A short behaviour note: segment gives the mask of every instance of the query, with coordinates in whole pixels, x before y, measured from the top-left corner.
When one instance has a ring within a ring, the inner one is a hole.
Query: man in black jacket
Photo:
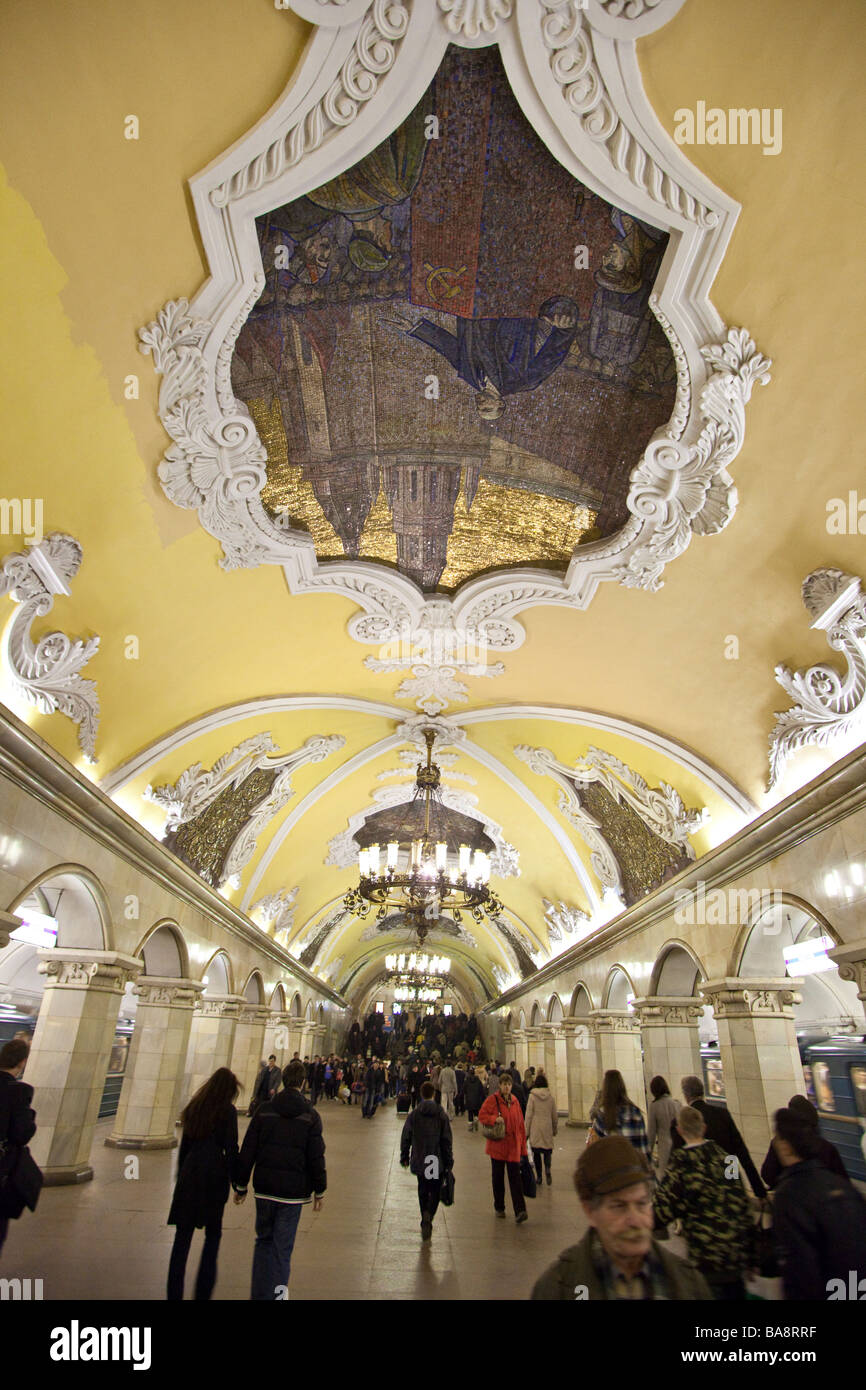
[[[776,1111],[774,1145],[783,1173],[776,1187],[773,1202],[774,1235],[786,1300],[833,1301],[863,1298],[866,1293],[866,1202],[847,1179],[831,1172],[821,1163],[818,1133],[789,1108]]]
[[[421,1102],[406,1118],[401,1137],[401,1166],[408,1167],[417,1178],[421,1223],[422,1240],[429,1240],[432,1233],[432,1225],[440,1200],[443,1175],[453,1168],[453,1147],[450,1121],[443,1107],[435,1101],[433,1084],[428,1081],[421,1086]]]
[[[16,1039],[5,1044],[0,1051],[0,1175],[12,1165],[20,1148],[28,1144],[36,1130],[35,1113],[31,1107],[33,1088],[21,1080],[29,1054],[29,1043],[22,1039]],[[9,1219],[15,1219],[15,1214],[0,1208],[0,1251],[6,1239]]]
[[[235,1203],[244,1201],[251,1172],[256,1199],[256,1240],[253,1263],[251,1299],[257,1301],[285,1300],[287,1294],[292,1252],[303,1205],[314,1196],[313,1209],[320,1212],[327,1185],[321,1117],[299,1091],[304,1079],[304,1064],[292,1061],[283,1071],[283,1090],[259,1110],[249,1126],[239,1155]]]
[[[685,1104],[699,1111],[705,1122],[705,1139],[717,1143],[726,1155],[735,1155],[757,1198],[762,1201],[766,1199],[766,1189],[735,1122],[725,1106],[706,1103],[702,1080],[694,1075],[682,1078],[681,1087]],[[675,1119],[671,1124],[672,1148],[683,1147],[684,1141],[678,1132]]]

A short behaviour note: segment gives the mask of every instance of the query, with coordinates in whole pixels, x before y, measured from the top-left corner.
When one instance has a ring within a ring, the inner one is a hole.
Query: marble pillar
[[[529,1047],[527,1033],[520,1029],[514,1029],[512,1033],[512,1051],[517,1068],[522,1076],[530,1064],[529,1059]],[[509,1056],[505,1061],[511,1061]]]
[[[633,1008],[639,1020],[642,1036],[644,1066],[647,1100],[651,1104],[650,1081],[656,1074],[664,1077],[673,1096],[680,1096],[680,1080],[687,1075],[701,1076],[699,1025],[703,1010],[701,1001],[695,997],[645,996],[634,1001]]]
[[[761,979],[728,977],[705,982],[698,987],[706,1002],[712,1005],[717,1025],[727,1104],[758,1167],[765,1157],[772,1133],[772,1116],[775,1110],[785,1106],[792,1094],[805,1094],[805,1084],[796,1036],[793,1008],[801,1000],[796,988],[802,981],[786,978]]]
[[[133,1149],[162,1149],[176,1146],[175,1123],[180,1113],[185,1077],[185,1066],[195,1002],[205,987],[200,982],[187,979],[153,977],[144,975],[132,989],[137,996],[135,1024],[117,1113],[111,1135],[105,1141],[106,1146]]]
[[[183,1097],[184,1105],[219,1067],[230,1067],[235,1030],[239,1011],[248,1005],[242,997],[233,995],[204,995],[196,1002],[190,1033],[186,1065],[186,1081]],[[249,1095],[239,1095],[237,1102],[239,1108],[249,1106]]]
[[[94,1174],[88,1160],[116,1030],[120,1003],[127,982],[136,978],[144,966],[140,959],[112,952],[54,947],[37,951],[40,972],[47,978],[26,1072],[26,1081],[34,1087],[38,1129],[29,1147],[49,1186],[88,1181]]]
[[[599,1086],[596,1044],[589,1017],[570,1016],[564,1020],[561,1027],[565,1043],[565,1075],[569,1126],[584,1127],[589,1124],[589,1111]],[[556,1098],[561,1104],[561,1096]]]
[[[617,1070],[622,1074],[629,1098],[646,1116],[647,1107],[642,1054],[640,1021],[636,1013],[626,1010],[595,1010],[590,1015],[596,1043],[597,1085],[601,1086],[604,1073],[608,1070]]]
[[[270,1010],[264,1005],[252,1005],[248,1003],[239,1009],[233,1039],[229,1066],[242,1085],[238,1103],[248,1107],[251,1103],[262,1060],[267,1060],[268,1053],[264,1051],[264,1041],[265,1029],[270,1017]]]
[[[541,1026],[535,1026],[527,1029],[526,1034],[528,1049],[528,1066],[534,1067],[536,1071],[543,1070],[544,1060],[544,1041]]]
[[[857,989],[858,997],[866,1013],[866,937],[855,941],[846,943],[829,950],[827,954],[837,965],[840,979],[854,983]]]

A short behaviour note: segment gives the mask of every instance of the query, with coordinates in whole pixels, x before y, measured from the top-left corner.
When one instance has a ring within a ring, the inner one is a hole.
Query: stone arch
[[[178,924],[169,918],[152,924],[133,953],[144,961],[144,974],[148,976],[189,979],[189,959],[186,944]]]
[[[518,1021],[518,1027],[520,1031],[525,1030],[527,1026],[525,1012],[522,1007],[519,1012]]]
[[[269,1007],[272,1012],[281,1013],[286,1013],[286,999],[284,986],[279,981],[273,989],[269,1003]]]
[[[577,1017],[586,1017],[593,1009],[592,997],[586,985],[581,981],[576,984],[572,993],[570,1005],[570,1015]]]
[[[547,1021],[550,1023],[559,1023],[563,1020],[564,1013],[562,1004],[558,994],[554,993],[549,1002],[547,1014]]]
[[[629,973],[620,964],[614,964],[609,971],[605,984],[602,999],[602,1009],[623,1010],[627,1008],[626,996],[636,994]]]
[[[36,909],[56,918],[58,925],[57,945],[62,947],[111,951],[116,949],[110,908],[106,891],[98,877],[84,865],[63,862],[41,872],[9,905],[8,911],[14,914],[33,896]],[[57,892],[57,901],[52,900]]]
[[[696,994],[698,981],[707,980],[706,972],[698,956],[686,942],[676,939],[665,943],[658,955],[652,971],[649,991],[650,995],[687,997]]]
[[[313,1006],[311,998],[305,1006],[304,1015],[305,1021],[309,1022],[313,1022]]]
[[[247,1003],[258,1005],[264,1004],[265,998],[264,982],[261,973],[257,968],[250,972],[242,992]]]
[[[836,944],[841,944],[839,933],[819,911],[804,899],[784,891],[773,891],[769,912],[775,914],[774,928],[778,920],[778,929],[762,933],[760,940],[755,935],[755,928],[761,926],[768,913],[768,907],[761,907],[749,913],[748,919],[737,934],[728,963],[728,974],[733,977],[749,974],[776,973],[775,964],[782,959],[780,938],[784,935],[787,942],[785,916],[794,917],[796,913],[820,926],[820,933],[832,937]],[[794,928],[794,937],[798,940],[803,924],[801,920]],[[762,943],[768,947],[766,953],[749,948]],[[784,974],[784,964],[778,973]],[[774,943],[778,950],[773,949]]]
[[[325,1020],[325,1012],[323,1003],[320,1002],[317,1007],[316,1012],[316,1024],[322,1024]]]
[[[300,993],[296,991],[292,999],[289,1012],[293,1017],[298,1018],[302,1017],[303,1010],[301,997]]]
[[[506,1031],[511,1031],[513,1024],[513,1013],[509,1012],[505,1020],[504,1026]]]
[[[231,962],[224,949],[219,948],[212,955],[202,971],[200,979],[208,981],[204,992],[211,995],[234,994],[233,973]]]
[[[541,1022],[541,1010],[538,1001],[533,1002],[530,1018],[530,1027],[535,1027]]]

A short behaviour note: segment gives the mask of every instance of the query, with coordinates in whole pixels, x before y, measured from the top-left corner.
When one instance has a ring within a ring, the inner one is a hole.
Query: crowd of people
[[[742,1300],[750,1274],[779,1272],[785,1299],[822,1301],[849,1296],[852,1271],[858,1283],[866,1263],[866,1201],[851,1183],[837,1149],[819,1134],[817,1111],[803,1095],[775,1113],[773,1140],[759,1173],[727,1108],[706,1102],[700,1077],[682,1078],[683,1105],[676,1102],[664,1077],[653,1077],[648,1117],[630,1099],[621,1073],[606,1071],[589,1117],[589,1130],[572,1179],[589,1228],[581,1241],[570,1247],[537,1279],[531,1297],[537,1300],[587,1299]],[[167,1279],[167,1299],[182,1300],[186,1266],[194,1231],[203,1227],[205,1238],[195,1284],[195,1299],[208,1300],[215,1285],[224,1210],[233,1189],[235,1204],[243,1203],[252,1185],[257,1208],[250,1298],[262,1302],[287,1298],[291,1260],[302,1208],[309,1203],[320,1212],[328,1185],[320,1102],[361,1098],[365,1118],[393,1096],[406,1115],[400,1139],[400,1161],[417,1179],[422,1241],[430,1241],[439,1204],[454,1201],[453,1121],[464,1116],[469,1132],[485,1134],[495,1217],[506,1218],[506,1184],[517,1225],[528,1221],[526,1199],[553,1181],[552,1155],[558,1128],[558,1106],[544,1073],[480,1060],[473,1045],[457,1058],[466,1030],[451,1053],[422,1059],[416,1046],[399,1057],[294,1057],[281,1071],[272,1055],[262,1066],[240,1146],[236,1104],[241,1084],[227,1067],[218,1068],[182,1111],[177,1177],[167,1223],[176,1226]],[[22,1080],[30,1047],[17,1038],[0,1049],[0,1250],[10,1221],[36,1205],[39,1187],[27,1146],[36,1129],[33,1089]],[[688,1252],[685,1260],[664,1245],[674,1222]]]

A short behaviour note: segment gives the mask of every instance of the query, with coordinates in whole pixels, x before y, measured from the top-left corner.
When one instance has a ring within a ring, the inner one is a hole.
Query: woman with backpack
[[[238,1078],[226,1067],[218,1069],[190,1100],[181,1115],[183,1128],[179,1152],[176,1184],[167,1223],[176,1227],[168,1274],[167,1301],[183,1300],[185,1269],[194,1231],[204,1226],[205,1236],[195,1287],[195,1301],[209,1301],[216,1281],[218,1252],[221,1238],[223,1213],[236,1174],[238,1159],[238,1136],[237,1113],[234,1103],[240,1089]]]

